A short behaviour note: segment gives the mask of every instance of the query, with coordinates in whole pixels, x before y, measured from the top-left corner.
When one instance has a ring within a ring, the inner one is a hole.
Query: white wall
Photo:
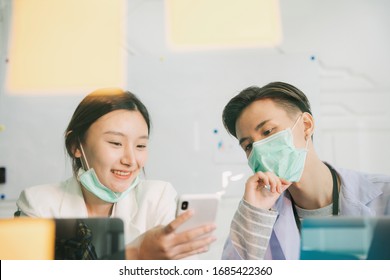
[[[321,130],[323,138],[319,151],[322,158],[341,166],[372,172],[390,173],[390,150],[385,147],[390,139],[390,116],[387,106],[390,100],[390,81],[389,76],[390,64],[390,38],[387,34],[390,26],[390,20],[387,15],[390,8],[390,2],[382,0],[368,1],[363,0],[323,1],[282,1],[282,7],[285,35],[285,40],[281,48],[286,53],[313,51],[319,59],[320,81]]]
[[[283,29],[283,44],[275,49],[218,50],[192,53],[173,53],[166,47],[164,33],[164,16],[163,1],[144,0],[132,1],[128,0],[128,37],[123,47],[128,53],[128,89],[137,93],[150,109],[153,123],[149,165],[146,170],[149,177],[171,181],[179,192],[193,192],[222,189],[222,171],[231,170],[233,175],[240,173],[250,174],[245,161],[232,146],[235,142],[227,136],[220,121],[221,111],[227,100],[241,89],[254,83],[261,85],[276,79],[292,81],[302,88],[314,103],[314,113],[318,120],[315,138],[317,149],[321,157],[339,166],[356,169],[390,174],[390,150],[386,147],[390,140],[390,114],[387,109],[390,102],[390,39],[388,35],[390,27],[390,2],[385,0],[280,0]],[[0,194],[4,194],[7,199],[15,199],[23,188],[31,185],[62,180],[72,173],[64,152],[62,138],[63,132],[75,107],[83,96],[39,97],[8,96],[1,88],[0,95],[0,124],[6,125],[6,130],[0,133],[0,166],[7,166],[7,183],[0,186]],[[219,217],[221,240],[224,236],[241,191],[243,180],[235,183],[231,182],[228,191],[230,197],[224,205]],[[1,2],[0,29],[0,82],[4,82],[6,26],[9,0]],[[225,147],[233,150],[232,154],[221,154],[217,147],[219,140],[224,140]],[[210,255],[217,256],[222,245],[221,241]],[[213,134],[214,129],[218,129],[219,134]],[[315,55],[315,61],[308,60]]]

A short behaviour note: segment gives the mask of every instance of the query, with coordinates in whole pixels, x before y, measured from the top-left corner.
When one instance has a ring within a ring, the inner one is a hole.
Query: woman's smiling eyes
[[[124,145],[120,142],[114,141],[109,141],[107,142],[116,147],[120,147]],[[137,144],[136,147],[141,150],[144,149],[148,148],[147,147],[147,144]]]
[[[146,149],[147,147],[147,145],[145,144],[141,144],[137,145],[137,148],[140,149]]]
[[[113,141],[108,141],[109,143],[115,146],[122,146],[122,143]]]

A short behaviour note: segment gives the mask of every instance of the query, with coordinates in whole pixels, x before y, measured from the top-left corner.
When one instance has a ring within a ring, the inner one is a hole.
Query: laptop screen
[[[55,259],[64,260],[109,259],[125,259],[124,230],[123,221],[118,218],[96,218],[74,219],[67,218],[69,219],[55,219],[56,228],[55,241]]]
[[[383,216],[381,217],[354,217],[338,216],[336,217],[328,217],[308,218],[303,221],[301,233],[301,248],[300,259],[313,260],[337,260],[344,259],[348,260],[369,259],[390,259],[390,217]]]

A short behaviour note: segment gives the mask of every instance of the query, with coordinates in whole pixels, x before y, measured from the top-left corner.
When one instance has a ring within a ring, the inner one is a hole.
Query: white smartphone
[[[190,209],[194,212],[192,217],[180,226],[178,227],[177,232],[180,232],[192,229],[206,224],[215,223],[219,204],[220,199],[220,195],[215,193],[216,194],[184,194],[179,197],[177,207],[176,216]]]

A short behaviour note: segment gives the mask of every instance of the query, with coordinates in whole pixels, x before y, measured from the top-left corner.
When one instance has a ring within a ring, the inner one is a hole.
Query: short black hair
[[[244,109],[256,100],[265,99],[271,99],[278,105],[284,108],[287,112],[291,114],[298,111],[310,113],[312,115],[309,101],[304,93],[293,85],[283,82],[272,82],[262,87],[252,86],[243,90],[228,102],[223,111],[222,120],[225,127],[230,134],[237,138],[236,131],[236,123]]]

